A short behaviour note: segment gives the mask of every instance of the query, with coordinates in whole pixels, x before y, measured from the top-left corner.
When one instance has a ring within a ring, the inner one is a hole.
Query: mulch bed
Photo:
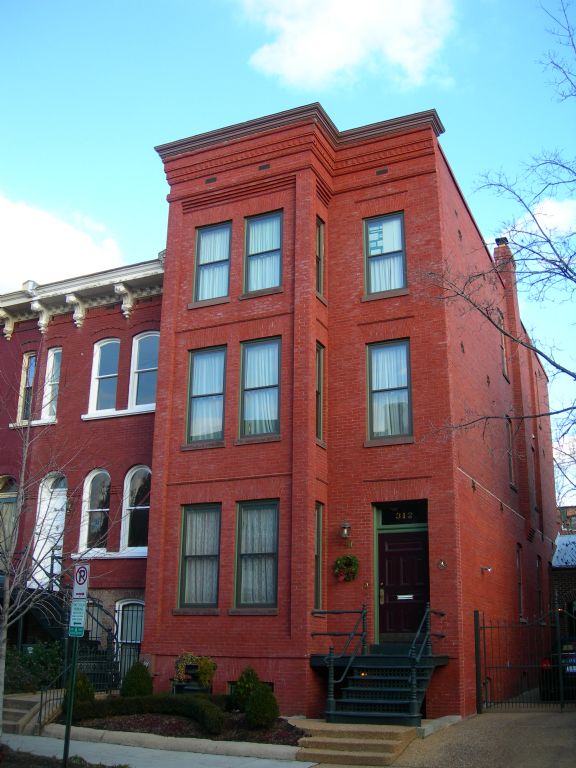
[[[299,739],[305,735],[304,731],[290,724],[280,717],[270,729],[251,729],[247,727],[243,713],[225,713],[222,733],[216,737],[206,734],[198,723],[185,717],[172,715],[140,714],[86,720],[81,722],[81,726],[107,730],[149,733],[165,736],[180,737],[205,738],[222,741],[243,741],[247,742],[297,746]]]

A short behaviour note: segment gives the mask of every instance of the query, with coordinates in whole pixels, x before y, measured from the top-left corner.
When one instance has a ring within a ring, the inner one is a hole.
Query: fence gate
[[[562,710],[568,707],[574,708],[576,703],[573,699],[572,683],[567,674],[569,668],[557,661],[562,658],[558,612],[554,611],[533,622],[511,622],[487,620],[479,611],[474,611],[476,670],[476,690],[477,712],[509,711],[527,708],[538,710]]]

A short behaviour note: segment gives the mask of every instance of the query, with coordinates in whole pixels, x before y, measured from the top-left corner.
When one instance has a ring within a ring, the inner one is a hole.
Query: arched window
[[[159,332],[148,332],[135,337],[133,341],[130,384],[129,403],[129,408],[149,408],[155,404],[158,362]]]
[[[116,395],[117,387],[120,341],[116,339],[106,339],[97,343],[94,348],[94,352],[89,407],[90,412],[109,411],[116,410]]]
[[[122,549],[129,548],[147,548],[148,532],[148,521],[150,505],[151,470],[145,466],[138,466],[131,469],[126,476],[124,490],[124,504],[122,524],[121,545]]]
[[[64,475],[58,473],[48,475],[40,484],[38,499],[34,539],[32,575],[28,585],[34,588],[40,586],[58,589],[58,578],[61,571],[61,563],[67,501],[67,482]]]
[[[0,475],[0,547],[3,552],[9,554],[12,550],[15,543],[15,537],[17,530],[17,508],[18,486],[16,480],[8,475]],[[6,567],[4,563],[0,562],[0,567]]]
[[[104,470],[95,470],[86,478],[83,499],[83,512],[80,539],[80,549],[91,548],[105,549],[107,545],[110,505],[110,475]]]

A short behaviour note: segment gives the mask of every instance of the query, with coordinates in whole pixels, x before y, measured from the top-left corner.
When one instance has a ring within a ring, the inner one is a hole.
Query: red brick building
[[[99,617],[89,629],[90,638],[96,641],[115,618],[119,628],[118,643],[129,634],[135,644],[141,638],[146,566],[150,479],[163,268],[161,259],[42,286],[28,281],[21,290],[0,297],[4,333],[0,341],[1,378],[0,413],[0,499],[3,517],[14,509],[19,485],[26,500],[19,521],[18,559],[30,560],[28,579],[22,588],[48,588],[51,593],[70,584],[70,566],[83,559],[91,565],[90,592],[99,607]],[[29,612],[19,630],[24,640],[59,635],[57,610]]]
[[[212,656],[218,665],[213,691],[225,692],[248,664],[273,686],[283,714],[321,715],[327,704],[325,653],[343,640],[328,633],[349,632],[362,606],[366,605],[367,639],[375,659],[408,647],[429,604],[434,609],[432,653],[440,661],[425,696],[428,717],[475,711],[473,610],[508,619],[532,619],[546,610],[549,566],[556,526],[549,423],[522,417],[547,410],[547,379],[537,358],[504,335],[522,336],[512,262],[505,241],[489,254],[438,143],[442,126],[434,110],[340,133],[319,105],[314,104],[158,147],[170,188],[154,432],[151,400],[141,410],[132,405],[139,368],[131,351],[138,339],[159,330],[161,265],[155,261],[113,272],[0,297],[5,337],[0,352],[3,370],[21,385],[1,426],[0,473],[6,483],[17,474],[15,425],[34,422],[43,407],[36,393],[35,412],[22,419],[30,352],[61,348],[61,390],[56,421],[42,430],[76,447],[65,481],[74,490],[64,552],[91,558],[96,585],[111,605],[145,595],[146,611],[143,648],[160,691],[169,688],[176,657],[185,652]],[[126,503],[132,469],[153,468],[148,548],[132,547],[125,525],[114,526],[112,509],[122,510],[121,520],[148,506]],[[473,289],[490,303],[492,323],[460,299],[446,299],[445,286],[467,276],[484,273]],[[102,508],[90,504],[87,487],[103,471],[111,477],[107,547],[97,547]],[[333,563],[347,554],[357,559],[356,578],[336,578]],[[45,352],[38,356],[36,382],[50,382]],[[106,380],[117,373],[116,401],[109,405]],[[76,329],[69,313],[74,307],[85,322]],[[46,475],[47,458],[40,454],[37,465]]]
[[[156,542],[149,552],[145,644],[160,688],[168,685],[176,655],[184,651],[212,655],[218,664],[214,689],[223,692],[247,664],[273,686],[283,712],[319,715],[325,707],[326,680],[311,661],[326,654],[330,639],[320,633],[350,629],[350,616],[314,613],[314,609],[351,610],[367,604],[369,642],[381,647],[411,638],[428,604],[445,615],[433,617],[434,653],[449,659],[433,676],[427,696],[428,716],[474,711],[473,609],[515,619],[535,616],[544,609],[555,516],[549,424],[518,418],[547,410],[546,377],[536,357],[509,342],[502,330],[522,336],[512,265],[505,241],[491,259],[437,141],[443,128],[434,110],[340,133],[317,103],[158,147],[170,187],[158,411],[155,431],[152,525]],[[491,324],[462,301],[446,300],[437,281],[488,271],[479,295],[488,296],[495,321]],[[340,581],[331,573],[335,558],[349,553],[358,558],[359,572],[353,581]],[[486,416],[499,416],[459,430],[453,427]]]

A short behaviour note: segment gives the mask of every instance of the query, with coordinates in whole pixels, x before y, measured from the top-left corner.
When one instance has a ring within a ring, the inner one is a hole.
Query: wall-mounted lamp
[[[493,566],[480,566],[480,571],[483,573],[492,573],[493,568],[491,567]]]
[[[442,570],[447,568],[447,561],[444,559],[439,559],[437,562],[437,567]]]
[[[350,538],[351,534],[351,523],[345,521],[340,524],[340,536],[345,540],[348,547],[352,547],[352,542]]]

